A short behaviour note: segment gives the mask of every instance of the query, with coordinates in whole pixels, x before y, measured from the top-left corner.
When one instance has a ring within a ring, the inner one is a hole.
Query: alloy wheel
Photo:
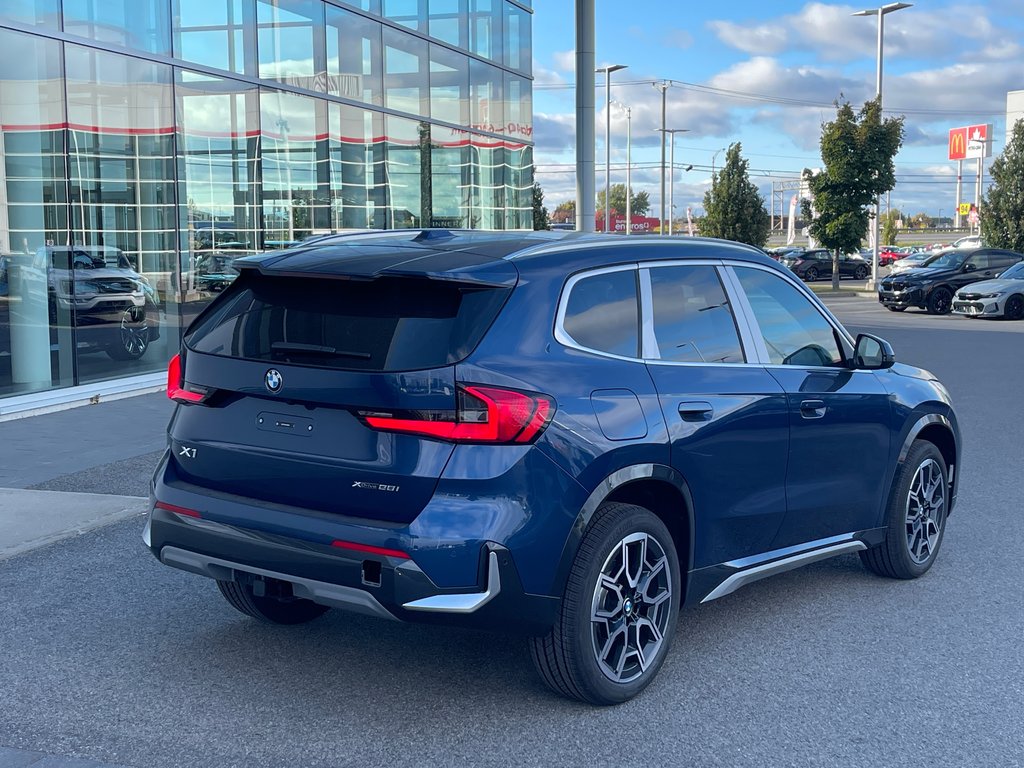
[[[148,348],[149,340],[149,328],[145,321],[145,309],[140,307],[130,307],[123,312],[120,323],[120,334],[121,344],[126,354],[132,358],[137,358],[142,356]]]
[[[615,683],[628,683],[638,678],[655,662],[665,642],[665,633],[670,621],[674,586],[665,549],[657,539],[647,533],[637,532],[627,536],[612,548],[601,569],[592,599],[591,626],[593,652],[603,674]]]
[[[905,518],[907,547],[912,560],[919,565],[927,562],[936,551],[940,538],[946,511],[946,487],[942,471],[937,461],[929,458],[918,467],[912,480],[907,501]]]

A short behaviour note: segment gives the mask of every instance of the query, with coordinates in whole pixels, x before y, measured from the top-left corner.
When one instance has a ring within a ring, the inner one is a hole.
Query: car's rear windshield
[[[510,289],[419,278],[382,278],[368,281],[310,277],[277,277],[245,272],[191,328],[184,340],[190,350],[224,357],[349,370],[398,371],[434,368],[461,361],[473,351],[501,308]]]

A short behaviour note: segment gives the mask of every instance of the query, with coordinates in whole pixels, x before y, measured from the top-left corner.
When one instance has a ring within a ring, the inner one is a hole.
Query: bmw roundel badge
[[[277,369],[270,369],[266,372],[265,379],[265,387],[272,393],[276,393],[280,391],[283,385],[283,376]]]

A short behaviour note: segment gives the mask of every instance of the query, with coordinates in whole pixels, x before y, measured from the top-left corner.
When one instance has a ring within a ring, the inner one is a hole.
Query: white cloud
[[[575,61],[576,53],[574,49],[564,51],[557,51],[552,54],[552,59],[557,70],[567,73],[571,73],[575,71]]]

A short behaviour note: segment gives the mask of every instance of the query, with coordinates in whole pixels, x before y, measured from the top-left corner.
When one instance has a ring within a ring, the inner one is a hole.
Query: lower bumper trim
[[[464,614],[474,612],[492,600],[501,590],[500,574],[497,553],[492,549],[488,556],[488,568],[487,585],[485,591],[476,593],[443,594],[426,597],[403,604],[403,608],[408,610]]]
[[[363,590],[272,571],[209,556],[171,546],[164,546],[160,552],[160,559],[164,564],[210,578],[224,581],[233,580],[235,570],[291,583],[294,596],[311,600],[317,603],[343,609],[352,612],[395,621],[399,620],[370,594]]]

